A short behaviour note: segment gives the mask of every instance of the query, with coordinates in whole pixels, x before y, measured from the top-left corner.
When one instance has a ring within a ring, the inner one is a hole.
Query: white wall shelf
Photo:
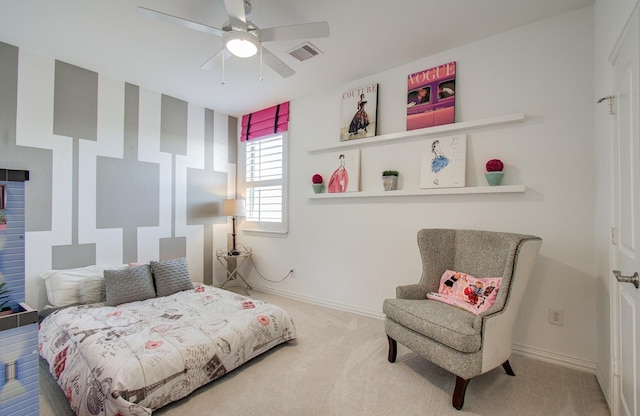
[[[389,144],[404,141],[457,132],[470,130],[476,128],[503,125],[523,121],[526,116],[522,113],[514,113],[512,114],[498,116],[490,118],[460,122],[414,130],[387,134],[364,139],[357,139],[343,142],[330,146],[307,149],[307,153],[313,153],[346,148],[368,146],[378,144]]]
[[[379,191],[353,192],[337,193],[327,193],[313,194],[309,195],[309,199],[324,199],[347,198],[380,197],[417,196],[442,195],[473,194],[513,193],[520,193],[525,192],[525,185],[504,185],[502,186],[487,186],[471,187],[449,188],[409,190]]]

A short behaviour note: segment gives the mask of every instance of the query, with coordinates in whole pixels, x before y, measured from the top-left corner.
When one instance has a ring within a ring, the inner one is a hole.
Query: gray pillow
[[[180,291],[193,289],[193,284],[188,269],[185,257],[170,260],[157,262],[153,261],[150,262],[154,277],[157,296],[167,296]]]
[[[116,306],[120,304],[125,303],[144,300],[155,297],[155,293],[150,266],[145,264],[137,267],[120,270],[105,270],[104,273],[106,292],[106,300],[105,304],[108,306]]]

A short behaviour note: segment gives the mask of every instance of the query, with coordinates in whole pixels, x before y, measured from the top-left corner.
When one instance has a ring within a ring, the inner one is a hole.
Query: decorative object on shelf
[[[417,129],[453,123],[455,118],[455,91],[456,61],[408,75],[407,113],[406,126],[407,131]]]
[[[327,188],[329,193],[355,192],[359,191],[360,150],[358,149],[343,152],[333,155],[331,163],[335,165],[337,159],[338,166],[333,172],[329,180]]]
[[[504,166],[503,162],[499,159],[491,159],[486,163],[485,168],[486,168],[485,177],[487,181],[490,186],[498,186],[501,184],[504,174],[503,170]]]
[[[222,215],[232,217],[232,249],[227,253],[231,256],[236,256],[240,254],[240,252],[236,246],[236,218],[239,216],[245,216],[245,200],[241,199],[226,199],[222,201]]]
[[[461,187],[465,187],[466,151],[466,135],[460,135],[430,139],[426,140],[426,145],[422,154],[420,172],[420,188],[438,188]]]
[[[323,177],[319,174],[314,174],[312,177],[312,186],[315,194],[316,193],[323,193],[324,191],[325,186],[323,182]]]
[[[341,122],[340,141],[345,141],[349,140],[375,136],[377,129],[377,111],[378,83],[372,83],[343,93],[342,100],[342,109]]]
[[[384,190],[387,191],[396,190],[397,188],[398,175],[399,175],[398,171],[394,170],[385,170],[382,174],[382,181]]]

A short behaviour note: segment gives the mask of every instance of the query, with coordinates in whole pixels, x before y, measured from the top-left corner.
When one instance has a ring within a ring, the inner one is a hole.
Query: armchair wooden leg
[[[463,406],[466,389],[469,383],[470,379],[465,379],[461,377],[457,376],[455,389],[453,394],[452,403],[453,407],[457,410],[460,410]]]
[[[390,363],[394,363],[396,359],[397,355],[397,342],[393,339],[391,337],[387,336],[389,345],[388,356],[388,360]]]
[[[510,365],[509,361],[507,359],[502,365],[507,374],[511,376],[515,376],[515,374]]]

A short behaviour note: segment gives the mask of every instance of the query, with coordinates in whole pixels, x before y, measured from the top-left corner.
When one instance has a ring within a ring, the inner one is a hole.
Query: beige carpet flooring
[[[274,349],[193,393],[188,397],[157,411],[153,415],[171,416],[194,415],[336,416],[417,415],[442,415],[525,416],[529,415],[578,416],[609,416],[609,411],[595,376],[513,354],[510,361],[517,377],[510,377],[498,368],[471,381],[467,390],[465,404],[461,412],[451,408],[451,397],[456,377],[424,360],[399,344],[398,359],[393,365],[387,361],[387,341],[382,320],[327,308],[257,291],[251,291],[253,297],[277,304],[289,311],[296,324],[298,339]],[[40,416],[62,416],[72,414],[61,392],[41,360],[40,383],[41,387]]]

